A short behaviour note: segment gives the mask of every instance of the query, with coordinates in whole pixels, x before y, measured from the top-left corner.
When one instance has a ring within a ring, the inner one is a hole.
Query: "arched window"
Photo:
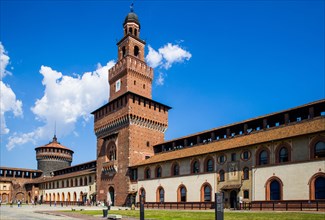
[[[280,184],[277,180],[273,180],[270,184],[270,200],[280,200],[281,198],[280,188]]]
[[[282,200],[282,190],[283,184],[281,180],[278,177],[274,176],[270,178],[269,178],[266,183],[265,187],[266,191],[266,200]]]
[[[178,202],[186,202],[187,198],[187,191],[185,186],[184,185],[180,185],[182,186],[179,186],[178,191]]]
[[[66,186],[69,187],[69,180],[66,180]]]
[[[178,176],[179,174],[179,167],[178,163],[174,163],[172,167],[172,176]]]
[[[206,160],[205,167],[205,171],[208,172],[213,172],[214,170],[214,162],[212,158],[210,158]]]
[[[80,176],[79,182],[79,186],[83,186],[83,180]]]
[[[64,181],[62,179],[61,183],[61,187],[64,188],[65,186],[64,185]]]
[[[132,34],[133,32],[132,28],[130,26],[129,31],[129,33]]]
[[[225,174],[224,170],[220,170],[219,173],[219,182],[221,182],[225,181]]]
[[[325,136],[319,135],[318,135],[312,139],[309,145],[310,151],[310,157],[311,159],[320,158],[324,158],[325,156]]]
[[[89,176],[89,181],[90,185],[92,181],[92,177],[90,176]]]
[[[199,162],[196,160],[192,162],[192,173],[199,173]]]
[[[134,46],[134,56],[138,57],[139,53],[139,47],[138,46]]]
[[[247,167],[246,166],[243,170],[243,178],[244,180],[248,180],[249,178],[249,168]]]
[[[156,195],[157,200],[156,201],[161,203],[164,202],[164,196],[165,192],[163,188],[161,187],[158,188],[156,194],[157,192],[157,197]]]
[[[156,167],[156,176],[155,174],[156,178],[160,178],[162,175],[162,170],[161,166],[157,166],[159,167]]]
[[[84,177],[84,185],[87,185],[88,184],[87,177]]]
[[[210,202],[211,200],[211,187],[209,183],[206,183],[202,185],[201,190],[201,201],[204,202]]]
[[[282,143],[277,147],[275,152],[276,158],[275,157],[276,163],[282,163],[291,161],[291,148],[290,144],[283,142],[285,143]]]
[[[76,177],[75,180],[75,186],[78,186],[78,181]]]
[[[288,149],[286,147],[282,147],[279,152],[279,161],[280,163],[284,162],[288,162],[289,160],[288,153]]]
[[[316,178],[315,183],[315,199],[325,199],[325,177],[323,176],[319,176],[321,177]]]
[[[151,173],[150,168],[146,168],[145,171],[145,179],[150,179],[151,175]]]
[[[137,33],[137,29],[134,30],[134,34],[137,38],[138,31]]]
[[[265,149],[261,150],[258,154],[258,165],[264,165],[269,164],[269,152]]]
[[[316,143],[315,146],[315,151],[314,149],[315,154],[314,158],[321,158],[325,157],[325,142],[321,141],[320,141]]]

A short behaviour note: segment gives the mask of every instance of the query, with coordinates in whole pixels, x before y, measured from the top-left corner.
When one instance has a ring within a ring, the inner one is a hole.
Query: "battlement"
[[[153,78],[153,68],[149,67],[146,63],[134,57],[130,56],[126,56],[114,65],[109,71],[109,82],[114,81],[119,74],[127,69],[146,77],[150,79],[151,81]]]

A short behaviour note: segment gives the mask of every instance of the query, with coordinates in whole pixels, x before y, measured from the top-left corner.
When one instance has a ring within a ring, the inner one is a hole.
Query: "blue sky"
[[[147,42],[146,51],[148,63],[155,68],[155,79],[153,83],[153,99],[172,107],[169,113],[169,127],[165,135],[167,140],[282,110],[324,98],[324,1],[319,0],[255,1],[144,1],[137,0],[134,7],[141,24],[140,37]],[[52,139],[56,122],[58,140],[75,152],[73,165],[96,159],[96,140],[93,130],[93,118],[89,113],[108,102],[107,70],[115,63],[117,56],[116,41],[122,38],[123,32],[122,24],[132,1],[66,1],[62,0],[34,1],[1,0],[0,17],[1,67],[1,166],[29,168],[37,168],[34,148],[46,144]]]

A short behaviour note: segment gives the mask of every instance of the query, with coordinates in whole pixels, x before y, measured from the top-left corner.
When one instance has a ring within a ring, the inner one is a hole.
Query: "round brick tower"
[[[53,171],[65,168],[71,166],[73,151],[66,147],[60,144],[57,140],[56,136],[54,135],[52,142],[46,145],[35,148],[36,154],[36,158],[38,163],[37,166],[38,169],[43,171],[43,176],[50,176],[52,171]]]

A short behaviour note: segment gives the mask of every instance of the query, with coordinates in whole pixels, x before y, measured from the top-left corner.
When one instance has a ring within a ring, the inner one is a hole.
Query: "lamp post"
[[[140,220],[144,220],[144,195],[140,195]]]

